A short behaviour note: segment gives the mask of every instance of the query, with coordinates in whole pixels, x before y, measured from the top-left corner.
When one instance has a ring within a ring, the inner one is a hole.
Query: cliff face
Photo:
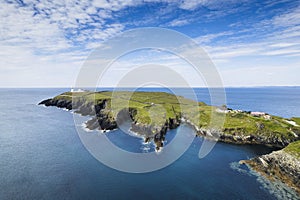
[[[241,163],[245,163],[247,164],[256,171],[257,171],[261,174],[269,179],[274,180],[279,180],[288,185],[294,189],[300,194],[300,163],[299,158],[291,154],[286,152],[283,150],[278,150],[280,151],[275,151],[269,154],[254,158],[249,160],[243,161],[241,161]]]
[[[226,113],[224,128],[221,130],[212,130],[208,128],[210,114],[214,107],[203,104],[198,108],[191,107],[182,115],[177,97],[173,95],[164,93],[139,93],[135,96],[129,92],[124,92],[118,93],[112,99],[111,92],[88,92],[84,93],[64,93],[53,98],[45,100],[40,103],[46,106],[56,106],[60,108],[66,108],[82,115],[89,115],[94,117],[85,124],[90,130],[99,129],[104,131],[116,129],[118,125],[126,121],[132,121],[131,130],[144,137],[146,141],[154,140],[157,146],[161,148],[164,137],[168,129],[173,129],[177,127],[182,123],[187,123],[194,127],[198,135],[217,139],[222,142],[238,144],[259,144],[282,148],[299,139],[300,133],[300,127],[286,123],[284,119],[276,116],[271,120],[267,120],[257,117],[253,117],[245,112],[231,113]],[[118,101],[117,108],[113,111],[111,104],[114,98]],[[154,121],[147,116],[150,112],[154,113]],[[194,117],[197,112],[201,112],[200,120]],[[189,105],[191,101],[184,99],[184,105]],[[167,113],[161,112],[160,108],[167,110]],[[113,114],[117,111],[117,115]]]
[[[86,123],[87,128],[92,130],[99,129],[103,131],[116,129],[121,123],[131,121],[131,131],[135,132],[144,137],[146,142],[150,141],[154,141],[157,151],[161,148],[165,139],[165,135],[168,130],[177,128],[182,123],[187,123],[196,130],[197,135],[228,143],[241,144],[259,144],[282,148],[283,150],[278,151],[242,162],[247,164],[255,170],[272,179],[278,179],[292,187],[300,193],[300,127],[296,124],[300,122],[300,118],[292,118],[293,125],[285,119],[275,116],[265,118],[252,116],[246,112],[240,112],[233,111],[225,114],[224,129],[212,129],[208,126],[210,122],[211,114],[216,108],[202,103],[199,107],[189,106],[195,103],[187,99],[166,93],[152,92],[148,93],[142,92],[133,93],[127,92],[116,92],[112,98],[112,92],[102,92],[64,93],[53,98],[45,100],[40,103],[46,106],[55,106],[61,108],[65,108],[81,115],[88,115],[93,118]],[[182,111],[180,105],[185,105],[184,115]],[[196,114],[200,112],[200,121]],[[112,108],[112,101],[117,101]]]
[[[226,131],[222,130],[223,131],[217,130],[212,130],[204,128],[199,128],[193,124],[189,124],[193,127],[194,127],[197,133],[197,136],[201,136],[217,138],[219,142],[222,142],[236,144],[257,144],[275,147],[279,148],[283,148],[289,144],[295,141],[297,141],[298,137],[292,138],[287,138],[283,136],[281,137],[271,135],[267,136],[266,135],[248,134],[244,134],[239,132],[231,134],[227,134]]]
[[[145,124],[136,123],[132,123],[131,130],[145,137],[145,142],[152,140],[154,141],[156,145],[156,149],[159,150],[160,147],[163,147],[163,141],[165,140],[165,136],[168,130],[177,128],[180,124],[181,123],[180,118],[179,116],[175,118],[170,118],[166,120],[164,124],[161,126],[153,126]]]
[[[143,123],[138,123],[135,118],[137,110],[133,108],[125,109],[120,110],[116,118],[112,117],[111,113],[109,109],[107,109],[107,100],[103,100],[97,103],[96,105],[92,103],[86,103],[79,99],[72,104],[72,100],[70,98],[58,99],[53,98],[45,100],[39,103],[39,105],[51,106],[55,106],[61,108],[65,108],[69,110],[74,110],[74,112],[85,116],[89,115],[94,117],[86,122],[86,127],[91,130],[99,129],[104,131],[109,130],[113,130],[118,128],[118,124],[122,124],[124,122],[129,120],[132,121],[131,127],[131,131],[135,132],[144,137],[146,142],[153,140],[156,145],[156,149],[158,150],[163,147],[163,143],[167,130],[177,128],[180,124],[180,114],[174,118],[170,118],[166,120],[164,124],[160,126],[158,125],[155,126]]]
[[[259,144],[276,147],[281,148],[282,148],[286,146],[290,143],[294,141],[295,141],[295,139],[287,138],[283,137],[269,136],[249,135],[232,135],[221,133],[220,136],[219,141],[226,142],[226,143],[243,144]]]
[[[42,101],[42,102],[39,103],[39,105],[51,106],[55,106],[61,108],[65,108],[69,110],[72,110],[72,100],[62,99],[54,99],[50,98],[52,99],[47,99]]]

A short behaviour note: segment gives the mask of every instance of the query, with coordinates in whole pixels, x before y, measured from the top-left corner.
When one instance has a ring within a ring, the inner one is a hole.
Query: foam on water
[[[231,162],[230,164],[230,168],[241,173],[247,174],[249,175],[251,174],[247,168],[246,170],[243,166],[245,165],[242,165],[238,162]]]

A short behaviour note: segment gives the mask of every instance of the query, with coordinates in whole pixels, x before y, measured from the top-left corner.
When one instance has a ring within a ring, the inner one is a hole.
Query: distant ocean
[[[47,107],[37,105],[41,100],[55,96],[70,89],[0,89],[0,199],[103,199],[256,199],[299,199],[294,192],[278,183],[272,184],[248,169],[244,166],[239,166],[238,161],[270,152],[274,149],[256,145],[247,145],[243,146],[220,143],[216,145],[209,155],[202,159],[198,159],[198,151],[204,138],[196,137],[189,149],[176,162],[165,168],[154,172],[143,174],[132,174],[120,172],[105,166],[92,157],[82,144],[76,132],[72,113],[53,107]],[[295,116],[300,117],[300,87],[263,87],[259,88],[226,88],[227,106],[234,109],[257,111],[263,111],[273,115],[277,115],[288,118]],[[116,144],[125,148],[130,146],[130,151],[143,151],[154,146],[145,146],[140,138],[133,137],[117,130],[107,133],[108,137]],[[201,88],[195,90],[199,100],[210,103],[210,98],[207,89]],[[142,90],[155,91],[167,91],[164,89],[150,88]],[[168,135],[172,135],[177,130],[172,130]]]

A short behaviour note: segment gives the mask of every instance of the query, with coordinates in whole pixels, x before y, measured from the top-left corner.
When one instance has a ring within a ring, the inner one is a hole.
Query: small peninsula
[[[162,147],[168,130],[177,128],[182,123],[186,123],[192,126],[196,131],[197,136],[201,136],[216,139],[221,142],[240,144],[260,144],[280,148],[281,150],[275,151],[270,154],[239,162],[248,166],[270,179],[277,179],[285,183],[293,188],[300,194],[300,123],[300,118],[295,118],[287,119],[261,112],[254,112],[229,109],[224,105],[220,107],[208,105],[202,102],[198,102],[179,96],[163,92],[147,92],[111,91],[92,92],[88,91],[81,91],[79,92],[66,92],[52,98],[43,101],[39,103],[40,105],[51,106],[72,110],[76,113],[87,116],[91,116],[90,120],[86,122],[86,127],[91,130],[99,129],[104,132],[118,128],[118,124],[122,123],[129,120],[131,123],[131,130],[144,138],[145,142],[154,141],[157,151]],[[215,122],[210,120],[222,120],[222,127],[216,128],[211,125]]]

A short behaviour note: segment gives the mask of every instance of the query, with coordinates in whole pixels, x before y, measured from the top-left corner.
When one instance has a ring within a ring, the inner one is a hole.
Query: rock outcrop
[[[171,118],[167,119],[165,123],[161,126],[155,126],[147,124],[139,123],[135,120],[135,116],[137,112],[136,109],[131,108],[127,109],[123,109],[117,114],[116,118],[112,117],[109,109],[106,109],[107,105],[107,100],[100,101],[95,104],[91,102],[87,103],[79,99],[77,99],[72,105],[72,101],[70,98],[60,99],[56,99],[54,98],[45,100],[39,103],[39,105],[51,106],[55,106],[60,108],[64,108],[70,110],[74,110],[74,112],[80,114],[84,116],[92,116],[92,118],[86,122],[86,128],[93,130],[98,129],[104,132],[108,130],[113,130],[118,128],[118,124],[122,124],[124,122],[129,120],[132,121],[131,127],[131,131],[135,132],[144,137],[146,142],[153,140],[156,145],[156,151],[163,147],[163,142],[165,139],[165,135],[169,129],[174,129],[178,127],[181,123],[179,114],[176,118]]]
[[[190,124],[196,131],[198,136],[210,137],[219,141],[220,142],[236,144],[256,144],[270,146],[279,148],[283,148],[292,142],[296,141],[298,139],[296,138],[287,138],[283,136],[279,137],[270,135],[270,136],[252,134],[248,135],[240,133],[236,134],[227,134],[223,129],[222,131],[213,129],[214,130],[203,128],[199,128],[194,125],[195,124]]]
[[[189,123],[196,131],[198,136],[210,137],[222,142],[238,144],[259,144],[282,148],[286,146],[290,143],[298,139],[299,131],[295,130],[296,137],[289,137],[272,135],[244,134],[244,129],[239,130],[238,128],[232,130],[228,128],[224,128],[223,130],[211,130],[207,128],[200,128],[196,125],[192,123],[187,119],[183,118],[179,113],[173,118],[168,118],[163,125],[157,126],[138,122],[135,118],[137,110],[133,108],[125,108],[120,111],[119,112],[116,117],[112,116],[111,111],[107,107],[108,100],[102,100],[95,103],[93,102],[85,102],[82,98],[77,98],[76,101],[66,95],[60,95],[61,98],[48,99],[38,103],[47,106],[55,106],[61,108],[65,108],[69,110],[74,110],[74,112],[85,116],[89,115],[94,117],[86,123],[86,127],[91,130],[100,129],[104,131],[116,129],[119,124],[129,120],[133,122],[131,126],[131,131],[135,132],[144,137],[146,141],[154,140],[157,147],[162,147],[167,130],[177,128],[182,123]]]
[[[274,120],[256,117],[256,118],[245,112],[237,112],[227,113],[227,125],[222,129],[216,129],[208,128],[208,123],[198,123],[197,119],[193,118],[193,114],[201,110],[192,107],[183,115],[178,108],[179,102],[175,99],[169,100],[176,97],[169,94],[155,93],[140,93],[133,99],[130,98],[130,93],[123,92],[117,93],[119,107],[113,111],[111,107],[112,95],[108,92],[87,92],[79,94],[65,93],[53,98],[45,100],[39,103],[48,106],[54,106],[71,110],[78,114],[90,116],[93,118],[86,122],[86,127],[91,130],[99,129],[103,131],[116,129],[120,125],[125,122],[131,122],[131,130],[145,138],[145,142],[154,141],[158,151],[163,145],[167,131],[178,127],[182,123],[188,124],[196,130],[197,135],[228,143],[241,144],[261,144],[285,149],[245,161],[241,161],[255,170],[272,179],[278,179],[292,187],[300,194],[300,168],[299,157],[289,153],[289,151],[299,153],[300,151],[300,143],[295,141],[299,140],[300,136],[300,129],[298,125],[287,123],[285,119],[274,116]],[[146,123],[147,111],[152,108],[156,118],[156,122]],[[205,104],[201,105],[205,107],[201,111],[208,119],[209,114],[214,108]],[[155,109],[157,105],[160,105],[166,109],[168,105],[168,115]],[[133,103],[132,107],[127,108],[128,102]],[[292,118],[295,120],[300,122],[300,118]],[[190,101],[186,101],[185,105],[189,105]],[[138,115],[138,109],[143,110]],[[288,145],[292,143],[297,145]],[[117,114],[112,114],[117,111]]]
[[[255,134],[247,135],[239,135],[220,133],[219,141],[228,143],[241,144],[258,144],[275,147],[282,148],[283,148],[289,144],[294,141],[296,141],[297,140],[283,137],[272,136],[266,137],[268,136],[253,135]]]
[[[251,160],[240,161],[240,163],[249,165],[253,169],[261,174],[271,180],[279,180],[288,185],[294,189],[300,194],[300,159],[295,156],[282,150],[278,150],[280,151],[275,151],[269,154],[250,159]]]
[[[72,100],[60,99],[46,99],[39,103],[39,105],[51,106],[55,106],[61,108],[65,108],[69,110],[72,110]]]

